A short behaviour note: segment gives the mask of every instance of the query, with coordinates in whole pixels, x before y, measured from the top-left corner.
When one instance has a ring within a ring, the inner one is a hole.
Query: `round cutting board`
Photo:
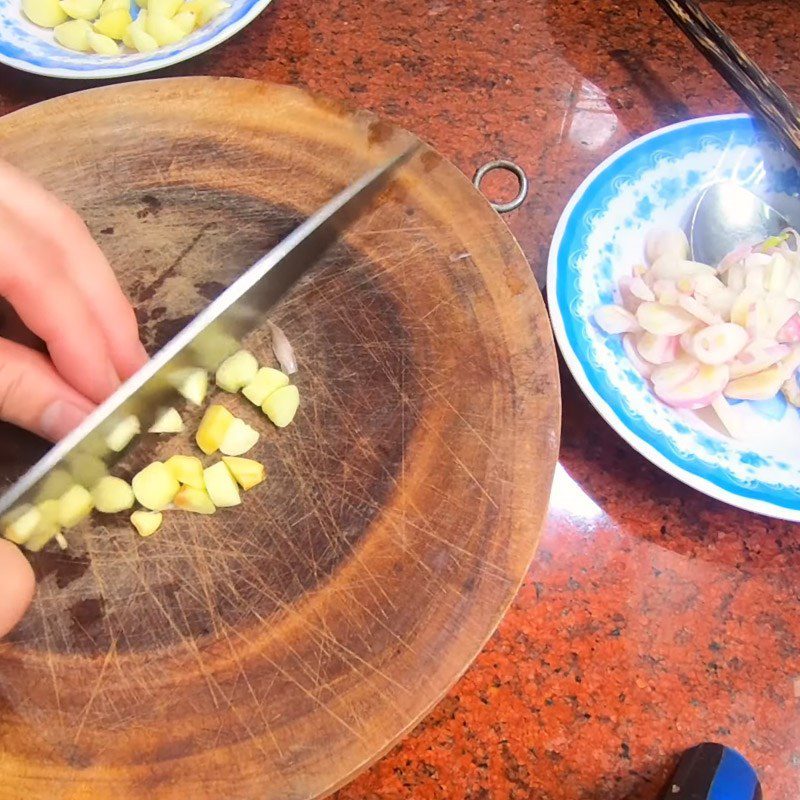
[[[425,147],[367,212],[269,315],[287,333],[297,352],[302,407],[292,427],[278,432],[243,397],[220,394],[218,400],[264,432],[252,455],[267,464],[267,482],[244,495],[242,505],[205,518],[172,511],[156,537],[139,539],[125,515],[100,516],[70,533],[71,550],[34,556],[39,590],[33,607],[15,633],[0,646],[0,800],[83,800],[312,798],[332,791],[388,749],[430,709],[473,659],[510,603],[533,555],[543,520],[557,452],[560,407],[555,356],[546,313],[528,265],[505,225],[457,169]],[[411,135],[367,113],[351,111],[293,88],[226,79],[190,78],[107,87],[50,101],[0,119],[0,155],[31,173],[82,214],[137,308],[145,342],[152,353],[259,256],[348,182],[408,143]],[[155,458],[195,450],[189,436],[144,436],[116,470],[125,477]],[[5,429],[1,474],[7,484],[38,455],[33,438]],[[244,343],[265,363],[272,363],[266,326]],[[195,430],[198,414],[186,410],[187,430]]]

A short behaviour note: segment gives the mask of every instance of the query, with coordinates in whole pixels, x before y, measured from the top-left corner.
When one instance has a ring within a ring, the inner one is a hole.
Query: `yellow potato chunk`
[[[59,516],[59,499],[50,499],[41,502],[36,505],[42,516],[43,523],[52,524],[50,525],[58,526]]]
[[[194,488],[203,489],[205,486],[203,474],[203,465],[199,458],[194,456],[180,455],[173,455],[165,462],[166,466],[179,482]]]
[[[37,504],[36,508],[38,509],[41,515],[41,520],[36,530],[30,538],[24,544],[25,549],[31,552],[38,552],[55,537],[60,533],[60,528],[58,520],[59,512],[59,501],[55,499],[50,499]]]
[[[196,405],[203,405],[208,389],[208,374],[205,369],[197,368],[178,370],[170,376],[170,381],[184,398]],[[149,12],[145,17],[143,23],[146,32],[159,43],[157,38],[149,31],[150,21]],[[137,29],[143,12],[142,11],[136,21]]]
[[[32,22],[37,25],[47,28],[53,28],[67,21],[69,17],[61,7],[57,0],[23,0],[22,5],[22,9],[25,16]]]
[[[290,385],[276,390],[265,400],[262,406],[262,410],[277,427],[283,428],[289,425],[293,419],[299,407],[299,392],[296,386]]]
[[[180,509],[194,513],[210,515],[216,513],[216,507],[208,494],[205,490],[189,486],[183,486],[174,499],[174,504]]]
[[[92,29],[90,23],[85,20],[79,20],[73,19],[59,25],[54,28],[54,36],[57,42],[63,46],[69,49],[81,52],[88,52],[90,48],[88,41],[88,34]]]
[[[201,450],[208,455],[217,451],[234,419],[230,411],[218,404],[213,404],[207,409],[196,433],[196,441]]]
[[[31,508],[31,503],[25,503],[11,509],[0,517],[0,527],[4,530],[10,524]]]
[[[220,461],[204,470],[206,490],[213,503],[218,507],[232,507],[240,504],[241,500],[237,484],[224,462]]]
[[[133,33],[138,29],[140,33],[145,35],[145,27],[147,14],[147,10],[141,10],[133,21],[126,30],[122,40],[125,45],[131,49],[137,49],[133,39]],[[158,45],[154,43],[154,50]]]
[[[73,19],[92,20],[96,18],[99,12],[101,0],[60,0],[60,5],[62,9],[67,15]]]
[[[182,3],[182,0],[148,0],[148,12],[152,14],[162,16],[168,19],[173,18],[177,13]]]
[[[24,545],[36,532],[42,520],[42,516],[40,510],[34,506],[27,504],[21,507],[8,516],[12,518],[4,527],[3,536],[8,540],[18,545]]]
[[[139,419],[134,415],[129,415],[120,421],[107,435],[105,441],[109,449],[115,452],[121,452],[141,430],[141,425]]]
[[[250,489],[262,482],[265,477],[265,470],[264,465],[259,462],[252,459],[228,456],[221,458],[237,482],[245,491]]]
[[[39,502],[51,499],[58,499],[75,481],[67,470],[62,468],[57,468],[52,470],[40,484],[36,499]]]
[[[95,507],[101,513],[116,513],[120,511],[130,509],[134,503],[134,494],[131,486],[127,482],[120,478],[112,476],[105,476],[92,488],[92,496]]]
[[[185,37],[184,31],[170,19],[162,15],[153,13],[149,8],[146,26],[146,32],[155,39],[159,46],[167,46],[176,43]]]
[[[130,10],[130,4],[129,0],[103,0],[98,13],[98,16],[102,16],[112,11],[119,10],[119,9]]]
[[[73,452],[66,458],[70,469],[72,478],[69,483],[57,496],[61,496],[73,483],[77,483],[87,488],[91,488],[102,478],[107,475],[107,468],[102,459],[88,452]]]
[[[114,40],[122,40],[128,27],[132,24],[132,18],[128,9],[118,9],[102,16],[94,22],[94,27],[95,31]]]
[[[95,53],[99,55],[112,56],[119,55],[122,51],[120,44],[110,37],[96,31],[91,31],[88,35],[88,39],[90,46]]]
[[[100,55],[106,55],[111,56],[120,54],[120,46],[111,38],[95,31],[91,31],[88,35],[88,40],[91,47],[94,52]]]
[[[143,29],[134,29],[132,25],[129,29],[131,32],[132,47],[141,53],[145,53],[152,52],[158,49],[158,42]]]
[[[258,362],[252,354],[245,350],[240,350],[224,360],[217,370],[215,377],[217,385],[226,392],[236,393],[254,379],[258,371]],[[182,12],[187,14],[190,12]]]
[[[194,14],[196,27],[199,27],[199,19],[205,3],[200,0],[188,0],[182,4],[179,10],[179,13],[190,13]]]
[[[76,484],[69,489],[59,498],[58,520],[59,526],[67,528],[75,526],[91,513],[93,506],[93,500],[89,491],[84,487]]]
[[[279,370],[268,367],[262,367],[257,372],[253,379],[242,389],[242,394],[255,405],[260,407],[264,402],[268,396],[278,389],[289,384],[289,377]]]
[[[172,18],[174,23],[182,29],[186,35],[190,34],[195,28],[197,19],[195,14],[189,11],[181,11]]]
[[[223,360],[240,349],[240,342],[230,334],[222,330],[217,326],[210,326],[202,334],[189,348],[194,364],[210,371],[215,371]]]
[[[198,26],[202,26],[207,24],[225,11],[230,8],[230,4],[222,0],[210,0],[210,2],[205,3],[198,19]]]
[[[154,423],[149,429],[150,433],[166,434],[167,433],[181,433],[184,429],[184,423],[178,411],[171,407],[160,410]]]
[[[159,512],[136,510],[131,515],[131,522],[141,537],[148,537],[154,534],[159,528],[163,521],[163,514]]]
[[[142,506],[153,511],[161,511],[170,504],[180,488],[179,482],[163,462],[156,461],[150,464],[135,475],[132,481],[132,487],[135,498]]]
[[[141,11],[135,21],[130,24],[122,39],[123,43],[133,50],[137,50],[141,53],[151,53],[155,50],[158,50],[158,43],[150,34],[145,31],[144,26],[147,15],[147,11]],[[139,18],[145,18],[139,25]]]
[[[147,9],[148,5],[148,0],[136,0],[136,4],[139,8],[143,9]]]
[[[255,429],[239,418],[235,418],[228,428],[219,446],[220,452],[227,456],[239,456],[244,454],[250,450],[257,442],[259,438],[259,433]]]

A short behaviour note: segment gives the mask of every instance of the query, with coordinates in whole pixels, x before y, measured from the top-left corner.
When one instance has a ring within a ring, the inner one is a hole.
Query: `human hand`
[[[0,162],[0,296],[9,302],[24,325],[47,345],[47,354],[0,337],[0,418],[56,441],[73,429],[91,410],[148,359],[141,344],[134,312],[119,286],[108,263],[79,217],[48,192],[7,164]],[[12,544],[0,538],[0,638],[20,620],[34,593],[34,574],[23,554]]]
[[[23,554],[14,544],[0,538],[0,638],[6,635],[17,623],[21,619],[33,596],[35,584],[33,570]]]
[[[0,418],[56,441],[68,433],[101,401],[146,361],[147,355],[140,343],[135,315],[103,254],[76,213],[11,166],[0,161],[0,295],[11,304],[23,323],[46,344],[49,356],[0,337]]]

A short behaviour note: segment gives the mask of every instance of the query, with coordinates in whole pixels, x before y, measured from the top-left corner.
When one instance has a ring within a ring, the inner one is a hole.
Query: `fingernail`
[[[47,407],[41,417],[40,426],[43,435],[52,441],[57,441],[65,436],[85,419],[90,411],[63,400],[57,400]]]

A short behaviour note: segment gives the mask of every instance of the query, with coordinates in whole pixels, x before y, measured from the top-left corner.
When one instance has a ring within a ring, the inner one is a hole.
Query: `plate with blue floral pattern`
[[[602,305],[615,302],[617,281],[643,260],[644,239],[649,229],[683,227],[699,192],[713,183],[730,180],[762,196],[795,225],[800,225],[800,175],[796,163],[759,123],[747,115],[736,114],[696,119],[669,126],[631,142],[600,164],[576,190],[559,220],[549,254],[547,292],[555,335],[565,360],[576,381],[600,414],[630,445],[663,470],[705,494],[741,508],[779,518],[800,521],[800,410],[787,403],[782,393],[770,400],[739,402],[736,407],[746,435],[734,440],[723,431],[713,414],[672,409],[659,401],[625,354],[620,337],[607,335],[594,323],[593,312]]]
[[[227,0],[231,6],[221,14],[177,43],[149,53],[124,52],[116,56],[109,56],[71,51],[56,42],[52,30],[36,26],[23,15],[21,0],[0,0],[0,62],[27,72],[52,77],[91,80],[125,77],[162,69],[200,54],[228,39],[247,25],[270,4],[271,0]],[[138,6],[132,1],[131,12],[134,19],[139,12]]]

